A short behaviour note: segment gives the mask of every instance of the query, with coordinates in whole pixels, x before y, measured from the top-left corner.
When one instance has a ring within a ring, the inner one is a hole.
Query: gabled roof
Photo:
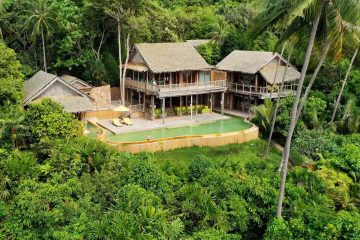
[[[95,107],[92,101],[88,98],[87,98],[80,96],[54,96],[50,97],[46,97],[58,103],[63,106],[65,111],[73,113],[91,111],[95,109]],[[38,99],[33,102],[39,101],[41,99]]]
[[[252,51],[243,51],[235,50],[226,57],[219,63],[217,64],[217,68],[220,70],[239,72],[251,74],[255,74],[257,72],[276,57],[280,57],[284,62],[286,62],[279,54],[270,52]]]
[[[39,71],[32,77],[26,81],[25,80],[24,89],[24,97],[23,104],[24,106],[28,104],[42,93],[55,82],[58,82],[64,85],[75,92],[79,94],[79,96],[84,97],[92,101],[93,99],[86,94],[65,81],[57,76],[43,71]]]
[[[144,60],[146,64],[151,71],[155,73],[168,72],[173,72],[191,70],[204,70],[212,68],[197,51],[194,47],[187,43],[142,43],[140,44],[135,44],[135,48],[140,54]]]
[[[79,83],[85,87],[86,88],[92,88],[94,87],[90,84],[76,77],[68,75],[62,75],[60,78],[72,85],[76,84],[74,83]]]

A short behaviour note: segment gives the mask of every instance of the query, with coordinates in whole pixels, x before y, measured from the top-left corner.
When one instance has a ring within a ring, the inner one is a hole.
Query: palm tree
[[[125,78],[122,69],[123,66],[122,61],[122,49],[121,38],[122,26],[126,20],[128,18],[134,15],[136,10],[138,11],[142,3],[142,0],[125,0],[121,1],[117,0],[108,0],[101,2],[101,3],[105,13],[116,21],[117,29],[118,52],[119,66],[119,81],[120,87],[121,103],[125,105]]]
[[[286,65],[284,73],[282,79],[280,87],[278,91],[278,94],[274,111],[272,118],[270,132],[268,138],[267,146],[265,152],[265,156],[268,156],[272,138],[276,121],[278,108],[279,108],[280,102],[281,93],[283,89],[286,77],[287,72],[291,58],[293,48],[291,48]]]
[[[220,18],[219,19],[215,25],[214,24],[214,29],[210,34],[211,38],[216,41],[219,45],[222,45],[226,36],[227,36],[229,30],[229,26],[224,18]]]
[[[336,115],[340,102],[343,92],[345,88],[346,84],[351,72],[353,65],[354,62],[358,53],[359,49],[359,46],[355,51],[350,63],[350,64],[343,82],[337,99],[334,109],[330,122],[331,125],[334,122]]]
[[[341,34],[341,28],[335,28],[342,25],[343,15],[353,22],[355,16],[359,16],[359,5],[357,0],[351,0],[347,1],[339,0],[281,0],[268,7],[255,21],[255,25],[250,31],[250,36],[254,37],[259,35],[263,32],[270,26],[275,26],[283,32],[281,40],[288,38],[305,26],[311,24],[311,29],[308,44],[302,69],[291,113],[291,119],[283,155],[283,167],[281,171],[281,178],[276,217],[281,217],[285,188],[288,164],[292,138],[297,122],[297,113],[305,78],[309,65],[312,54],[315,41],[318,31],[332,37],[334,44],[341,45],[339,34]],[[331,24],[327,23],[327,14],[336,13],[332,19]],[[327,33],[328,29],[332,30],[331,34]],[[337,58],[341,51],[337,51]],[[321,27],[319,31],[319,25],[321,21]]]
[[[49,6],[47,0],[33,0],[35,1],[30,1],[25,12],[26,18],[25,25],[25,29],[30,30],[30,35],[31,39],[35,41],[39,34],[41,37],[43,53],[43,66],[45,73],[47,70],[47,65],[46,50],[45,41],[46,33],[49,37],[53,32],[57,23],[53,9]]]

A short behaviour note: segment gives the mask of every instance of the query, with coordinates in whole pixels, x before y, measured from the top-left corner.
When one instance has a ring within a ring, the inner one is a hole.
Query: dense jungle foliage
[[[214,148],[188,148],[153,154],[145,153],[133,155],[119,152],[109,146],[82,136],[83,125],[71,114],[64,112],[61,106],[49,100],[33,103],[26,109],[22,109],[22,84],[25,79],[46,65],[50,73],[69,73],[97,85],[108,83],[116,87],[119,83],[117,38],[117,20],[121,22],[123,48],[128,33],[131,43],[148,42],[183,41],[189,39],[214,39],[211,43],[198,47],[199,51],[209,63],[215,64],[234,49],[281,51],[277,43],[281,35],[275,27],[267,29],[255,39],[249,38],[248,31],[257,15],[280,1],[212,0],[103,0],[0,0],[0,99],[0,239],[9,239],[238,239],[360,239],[360,60],[357,56],[342,96],[339,109],[334,122],[330,123],[334,105],[354,52],[355,42],[347,38],[342,40],[342,54],[340,58],[329,57],[322,66],[297,124],[292,149],[282,218],[275,218],[278,191],[280,182],[279,167],[281,159],[281,152],[273,147],[267,157],[262,155],[266,142],[262,139],[248,143]],[[287,135],[293,98],[281,98],[276,120],[275,139],[282,144]],[[267,101],[252,110],[255,114],[253,121],[260,127],[264,139],[269,135],[275,102]],[[300,69],[304,58],[304,44],[296,44],[290,61]],[[306,81],[309,82],[319,57],[313,57]],[[43,43],[46,51],[46,58],[43,57]],[[288,47],[285,52],[286,58],[290,53]]]

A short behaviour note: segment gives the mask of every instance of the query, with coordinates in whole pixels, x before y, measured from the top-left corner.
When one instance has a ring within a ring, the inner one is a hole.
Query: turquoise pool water
[[[241,118],[231,117],[230,119],[215,121],[216,122],[205,123],[197,125],[169,128],[163,128],[131,133],[117,135],[107,132],[106,139],[111,141],[118,142],[131,142],[146,141],[149,135],[152,141],[153,140],[164,138],[169,138],[181,136],[201,135],[225,133],[239,131],[247,129],[251,127],[251,124],[247,123]],[[96,136],[96,127],[89,124],[88,129],[90,132],[89,136],[93,137]]]

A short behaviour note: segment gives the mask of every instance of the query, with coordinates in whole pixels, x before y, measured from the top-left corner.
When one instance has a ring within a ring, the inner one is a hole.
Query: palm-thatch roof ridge
[[[144,60],[151,71],[155,73],[170,72],[174,72],[192,70],[202,70],[211,69],[211,67],[197,51],[194,47],[187,43],[143,43],[139,44],[135,44],[135,47],[139,52]]]

